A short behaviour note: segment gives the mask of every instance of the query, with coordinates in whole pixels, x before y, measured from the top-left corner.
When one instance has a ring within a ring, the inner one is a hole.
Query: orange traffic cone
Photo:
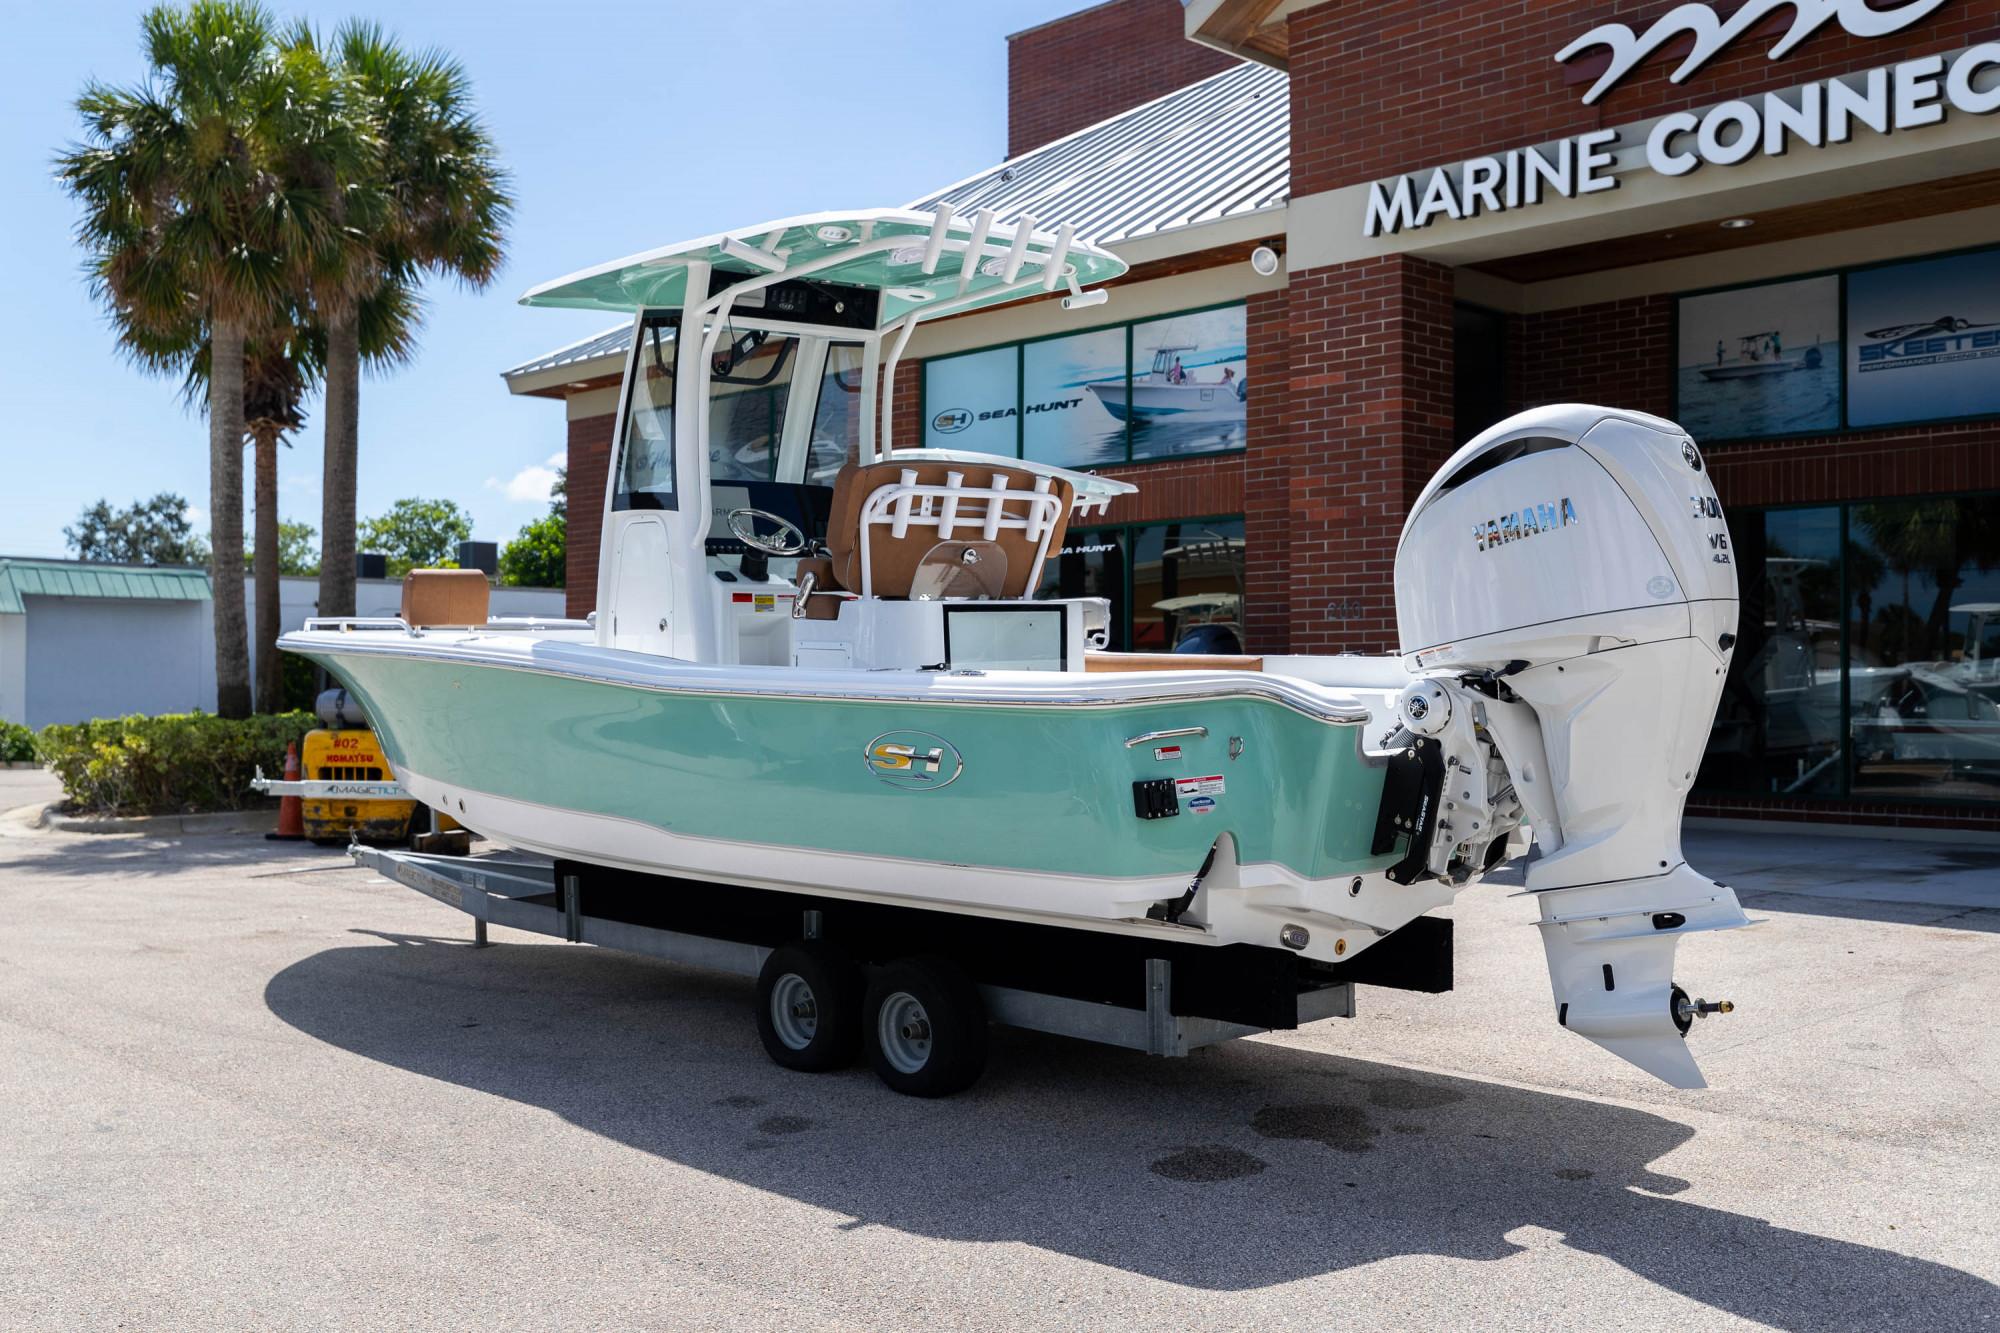
[[[301,799],[295,795],[283,795],[281,799],[277,831],[265,834],[268,840],[304,840]],[[285,782],[294,782],[300,780],[301,772],[297,743],[288,744],[284,774]]]

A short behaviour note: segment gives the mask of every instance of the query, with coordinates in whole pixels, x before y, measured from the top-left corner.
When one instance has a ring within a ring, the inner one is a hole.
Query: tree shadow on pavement
[[[816,1077],[782,1071],[765,1060],[751,1027],[749,984],[610,952],[540,945],[474,950],[460,942],[381,934],[387,943],[328,949],[284,969],[265,988],[270,1011],[309,1036],[375,1061],[552,1112],[591,1134],[872,1225],[956,1241],[1019,1242],[1176,1284],[1214,1290],[1257,1289],[1409,1254],[1489,1261],[1553,1242],[1608,1259],[1646,1280],[1728,1314],[1789,1330],[1956,1324],[2000,1307],[2000,1288],[1955,1268],[1671,1198],[1689,1186],[1650,1165],[1693,1137],[1688,1125],[1624,1107],[1244,1041],[1173,1061],[996,1028],[992,1068],[970,1093],[935,1103],[894,1096],[863,1069]]]

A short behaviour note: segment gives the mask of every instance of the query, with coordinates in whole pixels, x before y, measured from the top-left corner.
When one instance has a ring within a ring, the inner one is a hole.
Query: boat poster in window
[[[1679,302],[1676,418],[1698,440],[1725,440],[1777,436],[1840,428],[1840,280],[1832,275],[1683,297]]]
[[[1058,466],[1080,468],[1123,462],[1126,457],[1126,330],[1119,326],[1027,343],[1023,349],[1022,426],[1025,458]]]
[[[1849,424],[1858,427],[2000,414],[2000,249],[1860,270],[1848,278],[1849,353],[1847,374]]]
[[[1240,448],[1245,446],[1247,401],[1251,389],[1246,377],[1245,310],[1239,305],[1137,323],[1132,328],[1132,369],[1128,411],[1132,421],[1132,457],[1156,458]],[[1093,394],[1108,391],[1092,384]]]
[[[1019,389],[1017,376],[1018,350],[1012,345],[969,354],[928,360],[925,364],[925,446],[990,453],[1018,457]]]

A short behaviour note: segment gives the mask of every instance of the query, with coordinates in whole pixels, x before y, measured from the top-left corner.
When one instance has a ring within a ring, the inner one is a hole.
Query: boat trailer
[[[721,933],[696,933],[586,912],[583,868],[515,852],[446,856],[355,844],[347,852],[354,862],[472,917],[474,947],[489,947],[489,925],[636,954],[705,970],[758,979],[760,1006],[770,1010],[776,985],[775,1022],[759,1022],[767,1050],[783,1065],[808,1069],[836,1067],[787,1057],[808,1054],[802,1042],[784,1040],[788,1017],[803,1017],[806,1038],[817,1019],[833,1017],[831,997],[806,990],[786,1008],[785,984],[801,980],[789,973],[772,981],[773,957],[799,951],[809,964],[812,952],[825,938],[827,913],[913,911],[775,894],[768,897],[812,904],[791,917],[794,941],[771,944],[769,916],[761,924],[765,939],[740,938],[758,933],[757,922],[719,922]],[[958,955],[971,994],[959,1016],[909,1006],[877,1021],[887,1024],[868,1046],[877,1070],[892,1087],[919,1095],[944,1095],[971,1083],[984,1063],[984,1035],[976,1041],[976,1057],[953,1078],[928,1080],[891,1077],[916,1057],[896,1050],[898,1035],[920,1057],[960,1019],[982,1032],[987,1021],[1169,1057],[1279,1027],[1354,1014],[1354,981],[1283,976],[1296,997],[1281,1010],[1297,1022],[1257,1024],[1175,1012],[1175,961],[1169,956],[1148,956],[1147,941],[1081,931],[1062,932],[1106,948],[1105,969],[1131,968],[1123,1003],[973,979],[981,970],[974,960]],[[906,964],[886,961],[854,966],[877,980]],[[913,963],[956,970],[948,946],[937,955]],[[930,1010],[944,1010],[940,995],[921,996]],[[672,887],[649,893],[655,902]],[[615,912],[617,894],[605,897]]]

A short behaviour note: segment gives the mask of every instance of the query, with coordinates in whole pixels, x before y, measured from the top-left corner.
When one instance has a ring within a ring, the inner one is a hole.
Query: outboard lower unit
[[[1401,698],[1404,726],[1441,744],[1448,768],[1432,870],[1482,862],[1496,810],[1517,809],[1534,834],[1525,892],[1536,897],[1559,1023],[1675,1086],[1706,1086],[1684,1040],[1695,1018],[1729,1007],[1691,999],[1674,980],[1675,949],[1685,934],[1750,925],[1732,890],[1689,868],[1680,849],[1682,811],[1712,723],[1735,639],[1738,588],[1726,526],[1700,453],[1686,432],[1667,420],[1616,409],[1565,404],[1528,411],[1494,427],[1459,450],[1418,498],[1400,539],[1395,567],[1400,649],[1415,680]]]

